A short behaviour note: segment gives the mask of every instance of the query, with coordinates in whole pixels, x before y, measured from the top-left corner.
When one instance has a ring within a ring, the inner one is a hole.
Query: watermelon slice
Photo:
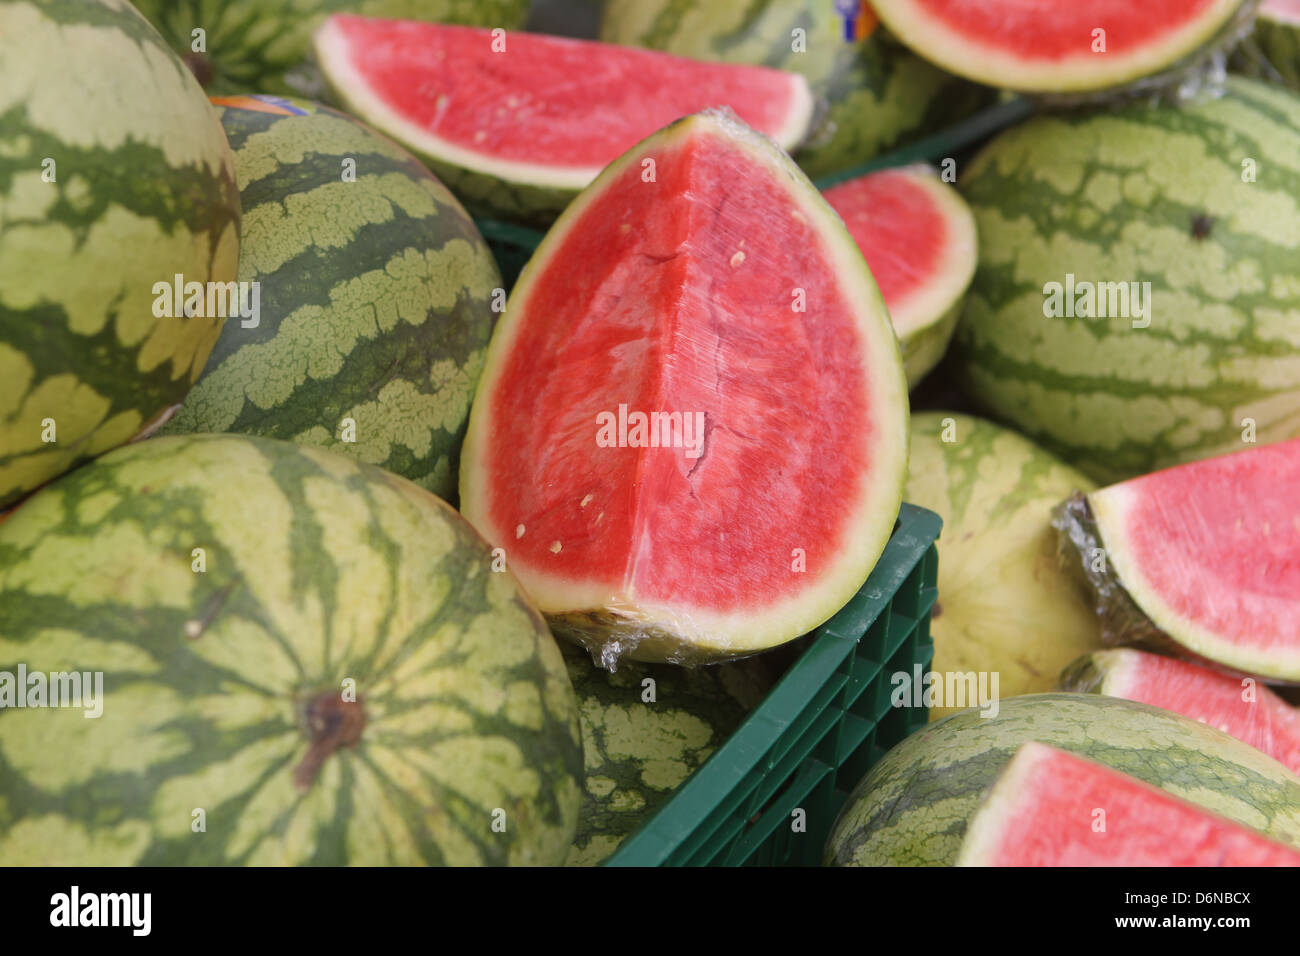
[[[749,124],[790,150],[805,137],[813,116],[813,98],[805,78],[797,74],[763,67],[701,62],[657,52],[566,38],[417,22],[334,15],[319,28],[314,40],[317,59],[332,89],[347,108],[421,156],[472,212],[547,223],[609,163],[654,131],[685,115],[711,107],[728,106]]]
[[[1029,92],[1068,92],[1093,91],[1130,82],[1169,67],[1216,37],[1244,0],[1017,0],[871,0],[882,22],[916,53],[955,74],[999,87]]]
[[[1062,686],[1067,690],[1090,692],[1142,702],[1187,716],[1213,726],[1273,757],[1300,775],[1300,712],[1266,687],[1186,661],[1132,649],[1122,648],[1094,652],[1073,663],[1062,676]]]
[[[901,344],[908,385],[913,388],[943,357],[956,326],[964,294],[974,274],[976,263],[976,230],[972,212],[956,190],[944,183],[930,166],[919,165],[869,174],[835,186],[824,193],[827,202],[840,214],[863,254],[882,293]]]
[[[957,866],[1196,866],[1201,867],[1300,866],[1300,852],[1114,769],[1040,743],[1030,742],[1020,746],[969,823]]]
[[[1074,498],[1058,508],[1054,522],[1096,595],[1103,626],[1103,639],[1112,644],[1144,643],[1203,659],[1235,671],[1286,682],[1300,681],[1300,476],[1300,438],[1160,471]]]
[[[687,117],[649,138],[612,164],[560,217],[520,276],[493,337],[475,399],[462,459],[461,510],[488,540],[503,548],[513,571],[559,633],[575,638],[612,665],[624,654],[644,661],[706,661],[741,656],[788,641],[826,620],[860,588],[888,539],[900,504],[907,454],[907,394],[898,347],[881,295],[843,223],[788,157],[728,113],[708,112]]]

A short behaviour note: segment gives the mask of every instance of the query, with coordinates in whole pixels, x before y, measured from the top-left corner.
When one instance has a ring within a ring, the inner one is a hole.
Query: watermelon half
[[[1173,64],[1214,39],[1244,0],[1051,0],[872,0],[872,6],[886,26],[916,53],[951,72],[993,86],[1031,92],[1071,92],[1103,89],[1145,77]]]
[[[969,823],[957,864],[967,866],[1300,866],[1300,852],[1116,770],[1042,743],[1028,742],[1017,751]]]
[[[1238,671],[1281,681],[1300,682],[1300,460],[1300,438],[1161,471],[1073,498],[1058,509],[1055,521],[1065,547],[1081,558],[1078,563],[1097,595],[1104,636],[1110,643],[1169,643],[1181,651]]]
[[[1300,712],[1271,690],[1255,681],[1225,674],[1191,662],[1129,648],[1115,648],[1092,653],[1071,664],[1062,675],[1062,686],[1068,690],[1098,693],[1140,702],[1175,712],[1213,726],[1253,746],[1300,774]]]
[[[329,84],[349,110],[389,134],[422,157],[472,211],[528,221],[548,222],[607,165],[649,134],[686,114],[727,105],[743,120],[790,150],[805,137],[813,117],[813,98],[806,80],[798,74],[762,67],[700,62],[657,52],[565,38],[406,21],[339,15],[329,18],[315,34],[316,55]]]
[[[976,228],[971,210],[955,189],[944,183],[930,166],[919,165],[869,174],[835,186],[824,193],[827,202],[840,214],[863,254],[882,293],[900,342],[909,386],[913,387],[942,359],[954,332],[965,292],[976,270]]]
[[[489,541],[504,548],[513,571],[556,629],[615,661],[624,653],[641,660],[714,660],[750,654],[795,638],[832,616],[863,584],[891,533],[901,498],[907,455],[907,392],[898,348],[881,295],[844,224],[788,157],[729,113],[709,112],[683,118],[616,160],[561,216],[518,279],[488,350],[462,455],[461,510]]]

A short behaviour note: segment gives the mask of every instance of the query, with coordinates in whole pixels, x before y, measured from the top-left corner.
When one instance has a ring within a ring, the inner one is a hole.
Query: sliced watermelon
[[[1072,92],[1098,90],[1132,81],[1167,68],[1215,38],[1244,0],[1002,0],[872,0],[872,6],[886,26],[916,53],[955,74],[998,87],[1031,92]]]
[[[806,80],[798,74],[762,67],[702,62],[657,52],[567,38],[338,14],[328,19],[315,34],[316,56],[333,91],[349,109],[424,158],[471,211],[530,221],[549,221],[608,164],[652,132],[685,115],[711,107],[729,106],[746,122],[789,150],[806,136],[813,114],[813,99]]]
[[[1300,682],[1300,438],[1163,470],[1078,497],[1059,508],[1055,522],[1097,594],[1105,638],[1112,643],[1152,643],[1166,646],[1236,671],[1279,681]]]
[[[969,823],[957,865],[971,866],[1196,866],[1201,867],[1300,866],[1300,852],[1114,769],[1038,742],[1023,743]]]
[[[559,218],[519,278],[489,347],[462,456],[461,501],[466,518],[508,554],[508,564],[556,628],[614,663],[623,653],[640,660],[699,661],[741,656],[788,641],[827,619],[861,586],[889,538],[900,501],[907,456],[907,395],[898,346],[881,296],[843,223],[786,155],[727,113],[708,112],[685,118],[651,137],[612,164]],[[677,416],[677,427],[638,430],[633,415]]]
[[[824,197],[841,216],[860,248],[883,295],[901,345],[909,387],[914,385],[941,360],[955,329],[964,294],[974,274],[976,263],[976,228],[971,210],[955,189],[945,184],[931,167],[921,165],[872,173],[827,189]]]
[[[1186,661],[1128,648],[1119,648],[1094,652],[1073,663],[1062,676],[1062,686],[1069,690],[1096,693],[1146,703],[1196,719],[1244,741],[1300,774],[1300,712],[1266,687]]]

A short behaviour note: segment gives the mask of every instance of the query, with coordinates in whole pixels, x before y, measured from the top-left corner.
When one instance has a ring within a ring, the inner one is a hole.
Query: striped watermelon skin
[[[890,751],[858,784],[833,827],[825,859],[831,865],[951,865],[957,860],[967,824],[987,791],[1021,745],[1031,740],[1074,753],[1130,775],[1291,846],[1300,846],[1300,779],[1270,757],[1217,730],[1171,712],[1128,701],[1082,694],[1036,694],[1001,700],[998,716],[986,718],[977,710],[966,710],[923,728]]]
[[[1300,4],[1292,0],[1264,0],[1260,7],[1251,39],[1256,50],[1240,49],[1233,58],[1232,65],[1247,75],[1273,80],[1279,80],[1291,88],[1300,91]],[[1264,64],[1259,62],[1258,57],[1263,57]]]
[[[1061,670],[1078,657],[1102,646],[1099,622],[1084,591],[1058,560],[1056,534],[1051,523],[1053,506],[1076,491],[1091,491],[1095,486],[1085,477],[1013,431],[972,416],[947,412],[918,412],[911,417],[909,475],[903,498],[942,515],[946,532],[939,540],[939,603],[932,612],[931,631],[935,647],[932,669],[939,673],[991,671],[999,672],[998,694],[1007,697],[1053,690]],[[930,707],[931,721],[956,712],[954,704]]]
[[[330,13],[343,12],[364,15],[515,29],[523,26],[528,14],[529,0],[137,0],[136,6],[188,62],[210,92],[298,93],[319,96],[324,90],[313,69],[307,64],[313,31]],[[194,51],[196,28],[205,31],[204,52]]]
[[[42,489],[0,524],[0,671],[103,671],[102,717],[87,720],[79,709],[0,709],[1,859],[10,864],[560,864],[577,825],[582,761],[575,701],[555,642],[509,573],[493,573],[488,546],[444,503],[400,477],[331,453],[270,440],[217,435],[158,438],[117,450]],[[359,730],[350,746],[328,747],[329,734]],[[349,679],[360,704],[341,703]],[[505,830],[492,827],[498,808]]]
[[[968,166],[960,184],[975,213],[980,237],[980,260],[956,339],[966,388],[979,403],[1102,483],[1238,449],[1252,421],[1260,444],[1300,436],[1300,199],[1300,97],[1246,79],[1230,78],[1225,96],[1183,107],[1131,107],[1111,113],[1075,114],[1036,119],[1001,135]],[[1072,276],[1091,282],[1150,282],[1149,328],[1134,328],[1135,317],[1071,318],[1045,315],[1045,285]]]
[[[0,509],[82,461],[122,444],[155,422],[182,399],[200,373],[221,328],[219,317],[155,317],[153,285],[182,273],[187,280],[227,282],[235,278],[239,239],[239,201],[231,155],[218,122],[193,78],[153,30],[124,0],[98,0],[80,4],[7,0],[0,5],[0,76],[33,78],[30,89],[11,85],[0,109],[0,466]]]
[[[588,866],[599,865],[671,797],[679,786],[735,731],[773,685],[776,672],[763,657],[702,668],[623,662],[613,674],[593,664],[589,656],[571,645],[561,644],[578,703],[584,750],[585,786],[577,833],[565,865]]]
[[[201,379],[165,432],[232,432],[254,434],[330,448],[395,472],[447,499],[455,496],[459,450],[494,319],[490,300],[502,281],[492,256],[469,216],[442,184],[405,150],[344,114],[306,101],[269,98],[231,98],[218,110],[234,153],[246,224],[238,279],[260,283],[261,319],[256,329],[227,322]],[[355,181],[341,179],[348,162],[355,164]]]
[[[745,3],[697,3],[692,0],[608,0],[601,24],[601,40],[624,45],[641,46],[699,59],[771,66],[803,74],[828,106],[822,125],[793,156],[809,176],[815,177],[852,167],[886,150],[951,124],[993,102],[995,92],[944,73],[915,55],[867,19],[863,38],[852,42],[844,38],[844,24],[830,0],[755,0]],[[795,29],[804,30],[805,52],[792,50]]]

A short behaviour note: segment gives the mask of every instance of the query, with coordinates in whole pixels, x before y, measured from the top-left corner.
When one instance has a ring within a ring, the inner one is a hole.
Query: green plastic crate
[[[806,638],[808,646],[773,690],[734,733],[637,832],[628,837],[604,866],[718,865],[819,865],[829,828],[854,785],[888,749],[928,721],[926,708],[891,707],[892,674],[901,671],[912,675],[915,664],[928,671],[934,649],[929,632],[930,612],[937,595],[939,515],[904,503],[890,540],[869,579],[842,610]],[[795,833],[793,811],[804,810],[805,831]]]

